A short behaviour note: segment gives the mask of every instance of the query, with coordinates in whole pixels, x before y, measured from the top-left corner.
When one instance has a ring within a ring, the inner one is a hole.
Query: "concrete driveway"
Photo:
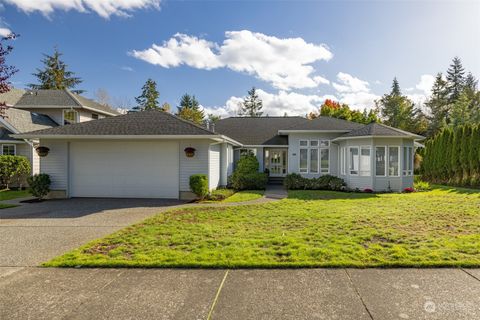
[[[177,200],[137,199],[118,199],[79,198],[64,200],[54,200],[31,204],[23,204],[18,207],[0,210],[0,266],[35,266],[69,250],[73,249],[91,240],[101,237],[146,218],[173,206],[185,203]]]

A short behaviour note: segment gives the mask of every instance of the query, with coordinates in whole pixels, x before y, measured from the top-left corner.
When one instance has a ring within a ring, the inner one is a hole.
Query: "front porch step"
[[[268,180],[268,184],[277,185],[283,185],[284,177],[269,177]]]

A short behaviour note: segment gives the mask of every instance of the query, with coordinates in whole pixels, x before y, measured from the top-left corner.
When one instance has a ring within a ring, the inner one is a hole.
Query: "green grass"
[[[9,200],[17,198],[21,198],[30,196],[30,194],[28,190],[0,190],[0,201]]]
[[[3,209],[15,207],[18,205],[6,204],[0,203],[0,209]]]
[[[104,238],[97,240],[50,261],[44,266],[133,267],[265,267],[448,267],[480,267],[480,193],[469,189],[434,187],[433,191],[404,194],[368,194],[319,191],[291,191],[288,199],[257,205],[222,207],[200,207],[166,212]]]
[[[264,196],[264,190],[247,190],[245,191],[241,191],[237,192],[231,196],[222,201],[223,202],[231,203],[234,202],[240,202],[256,200]]]

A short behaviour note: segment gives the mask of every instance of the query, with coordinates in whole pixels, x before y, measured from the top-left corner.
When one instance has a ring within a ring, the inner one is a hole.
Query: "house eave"
[[[293,133],[347,133],[351,131],[352,130],[279,130],[278,133],[279,135]]]
[[[416,135],[408,135],[398,136],[378,135],[368,135],[364,136],[360,136],[344,137],[339,137],[332,140],[333,141],[339,141],[356,139],[375,138],[407,138],[416,140],[420,140],[424,139],[424,137]]]

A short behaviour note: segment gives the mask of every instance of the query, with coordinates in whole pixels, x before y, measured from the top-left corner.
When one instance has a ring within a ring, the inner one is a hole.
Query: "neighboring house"
[[[56,127],[61,125],[79,122],[83,122],[106,117],[118,115],[118,113],[110,108],[102,105],[78,95],[74,94],[67,90],[45,90],[27,91],[13,88],[8,92],[0,95],[0,101],[5,101],[8,107],[5,112],[5,117],[0,117],[0,155],[17,155],[26,156],[30,161],[32,168],[32,174],[39,173],[39,158],[35,151],[38,141],[34,139],[29,140],[12,138],[11,135],[37,130]]]
[[[413,169],[414,141],[424,137],[379,124],[364,125],[328,117],[321,117],[313,120],[297,117],[228,118],[217,122],[215,132],[161,111],[144,111],[111,118],[15,135],[18,139],[40,139],[40,145],[50,148],[50,153],[41,160],[40,171],[51,175],[53,189],[58,197],[97,197],[190,198],[189,177],[193,174],[203,173],[208,176],[210,190],[226,185],[235,163],[242,153],[252,152],[258,158],[261,172],[268,168],[271,177],[281,177],[294,172],[311,178],[326,174],[342,177],[351,188],[400,191],[413,185]],[[189,157],[186,151],[187,147],[195,149],[194,155]]]

